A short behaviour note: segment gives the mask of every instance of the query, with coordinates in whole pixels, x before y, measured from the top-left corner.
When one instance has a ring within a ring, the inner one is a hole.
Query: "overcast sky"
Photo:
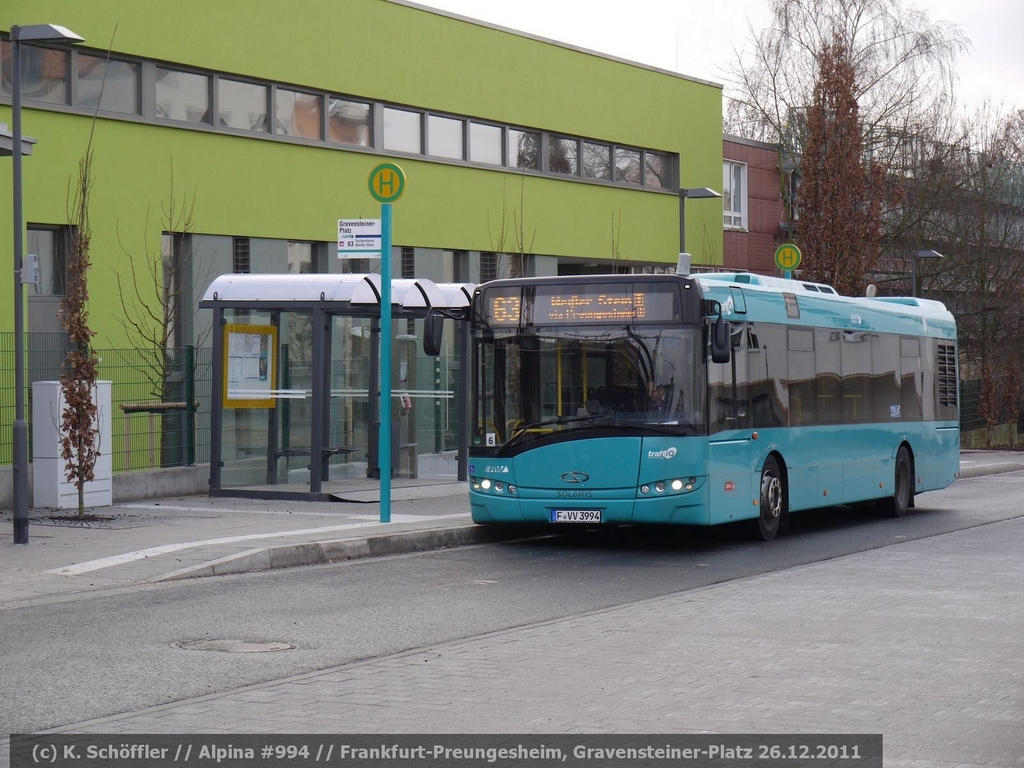
[[[760,31],[769,21],[768,0],[414,0],[421,4],[690,76],[719,83],[723,82],[725,69],[735,58],[734,49],[743,49],[749,37],[748,24]],[[960,83],[957,91],[962,101],[975,106],[987,96],[1005,108],[1024,108],[1024,0],[917,0],[911,4],[928,13],[930,20],[954,22],[971,41],[971,49],[959,62]]]

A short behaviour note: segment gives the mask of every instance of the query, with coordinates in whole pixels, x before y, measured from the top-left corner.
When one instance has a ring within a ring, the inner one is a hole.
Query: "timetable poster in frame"
[[[278,329],[273,326],[238,324],[225,324],[224,329],[224,374],[222,408],[275,408],[274,388],[277,363],[276,354]]]

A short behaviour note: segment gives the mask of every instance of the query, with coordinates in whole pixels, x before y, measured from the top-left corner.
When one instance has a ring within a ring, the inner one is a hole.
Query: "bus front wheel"
[[[913,477],[912,464],[909,449],[904,445],[899,448],[895,462],[894,479],[894,492],[892,498],[888,500],[888,510],[893,517],[903,517],[912,505],[913,495]]]
[[[776,457],[770,455],[766,460],[761,473],[758,526],[761,538],[765,541],[771,541],[776,535],[780,527],[785,509],[785,490],[783,478]]]

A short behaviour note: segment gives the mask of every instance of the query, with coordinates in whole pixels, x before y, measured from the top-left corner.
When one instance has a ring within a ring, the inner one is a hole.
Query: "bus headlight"
[[[683,481],[679,479],[675,479],[671,481],[671,488],[675,491],[680,491],[683,487]]]
[[[479,482],[482,489],[487,490],[491,489],[492,483],[490,479],[485,478]]]

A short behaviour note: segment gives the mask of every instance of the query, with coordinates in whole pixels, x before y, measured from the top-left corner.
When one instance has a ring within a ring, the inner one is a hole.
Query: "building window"
[[[308,242],[289,242],[287,246],[287,257],[288,261],[287,270],[288,274],[310,274],[314,272],[313,263],[312,243]]]
[[[582,144],[583,176],[588,178],[612,180],[611,161],[611,146],[584,141]]]
[[[21,53],[21,95],[23,99],[64,105],[68,104],[68,51],[48,48],[23,43],[20,47]],[[11,84],[13,75],[11,43],[4,40],[0,46],[0,57],[2,57],[2,83],[0,93],[8,97],[12,95]]]
[[[615,161],[615,180],[631,184],[641,184],[641,155],[640,151],[627,149],[616,147],[614,151]]]
[[[80,107],[92,109],[98,108],[103,111],[135,115],[139,115],[140,67],[138,63],[124,61],[79,53],[77,57],[78,74],[77,85],[77,102]]]
[[[502,165],[502,129],[498,126],[471,122],[469,135],[470,161],[472,162],[498,166]]]
[[[268,132],[268,87],[260,84],[238,81],[225,78],[218,78],[218,123],[222,126],[247,131]]]
[[[182,232],[163,232],[162,237],[163,293],[163,302],[166,308],[167,326],[167,348],[171,349],[187,345],[192,331],[192,314],[193,308],[192,283],[194,256],[192,237]]]
[[[508,163],[510,167],[536,170],[540,169],[540,133],[512,129],[508,130]]]
[[[405,246],[401,248],[401,278],[415,278],[415,248]]]
[[[384,149],[394,151],[418,154],[422,153],[422,142],[421,113],[385,107],[383,111],[383,137]]]
[[[275,91],[275,134],[281,135],[306,138],[318,140],[322,138],[322,99],[320,95],[302,92],[278,87]]]
[[[155,94],[156,117],[191,123],[210,123],[210,76],[165,68],[157,66],[156,69]]]
[[[72,240],[73,231],[71,227],[38,227],[28,226],[27,231],[27,254],[35,254],[38,258],[39,274],[37,283],[28,285],[28,296],[40,296],[63,297],[66,293],[67,262]]]
[[[497,262],[498,264],[497,254],[490,252],[482,252],[480,255],[480,282],[482,283],[497,279]]]
[[[553,173],[569,175],[578,175],[579,142],[575,139],[564,137],[552,136],[550,140],[548,160],[549,164],[549,170]]]
[[[747,229],[747,187],[746,183],[747,175],[747,168],[746,164],[725,161],[723,165],[723,185],[724,227],[730,229]]]
[[[367,147],[371,146],[371,110],[369,104],[330,97],[329,102],[328,119],[329,140],[334,143]]]
[[[233,274],[250,274],[250,239],[246,237],[233,237]]]
[[[463,160],[464,156],[463,121],[436,115],[429,115],[427,119],[427,154],[436,157]]]
[[[108,119],[145,117],[150,122],[176,121],[178,128],[200,126],[233,133],[246,132],[280,140],[298,138],[326,145],[384,150],[433,159],[464,161],[483,167],[502,167],[601,183],[672,191],[678,177],[678,155],[641,148],[621,148],[607,142],[487,122],[471,116],[430,114],[428,110],[355,100],[329,93],[212,71],[190,71],[139,57],[108,58],[101,54],[27,44],[23,46],[22,95],[37,107],[47,103],[89,114],[98,107]],[[11,95],[11,42],[0,39],[0,95]]]
[[[645,151],[644,155],[645,161],[645,172],[644,185],[648,187],[661,188],[668,188],[667,170],[669,166],[666,155]]]

